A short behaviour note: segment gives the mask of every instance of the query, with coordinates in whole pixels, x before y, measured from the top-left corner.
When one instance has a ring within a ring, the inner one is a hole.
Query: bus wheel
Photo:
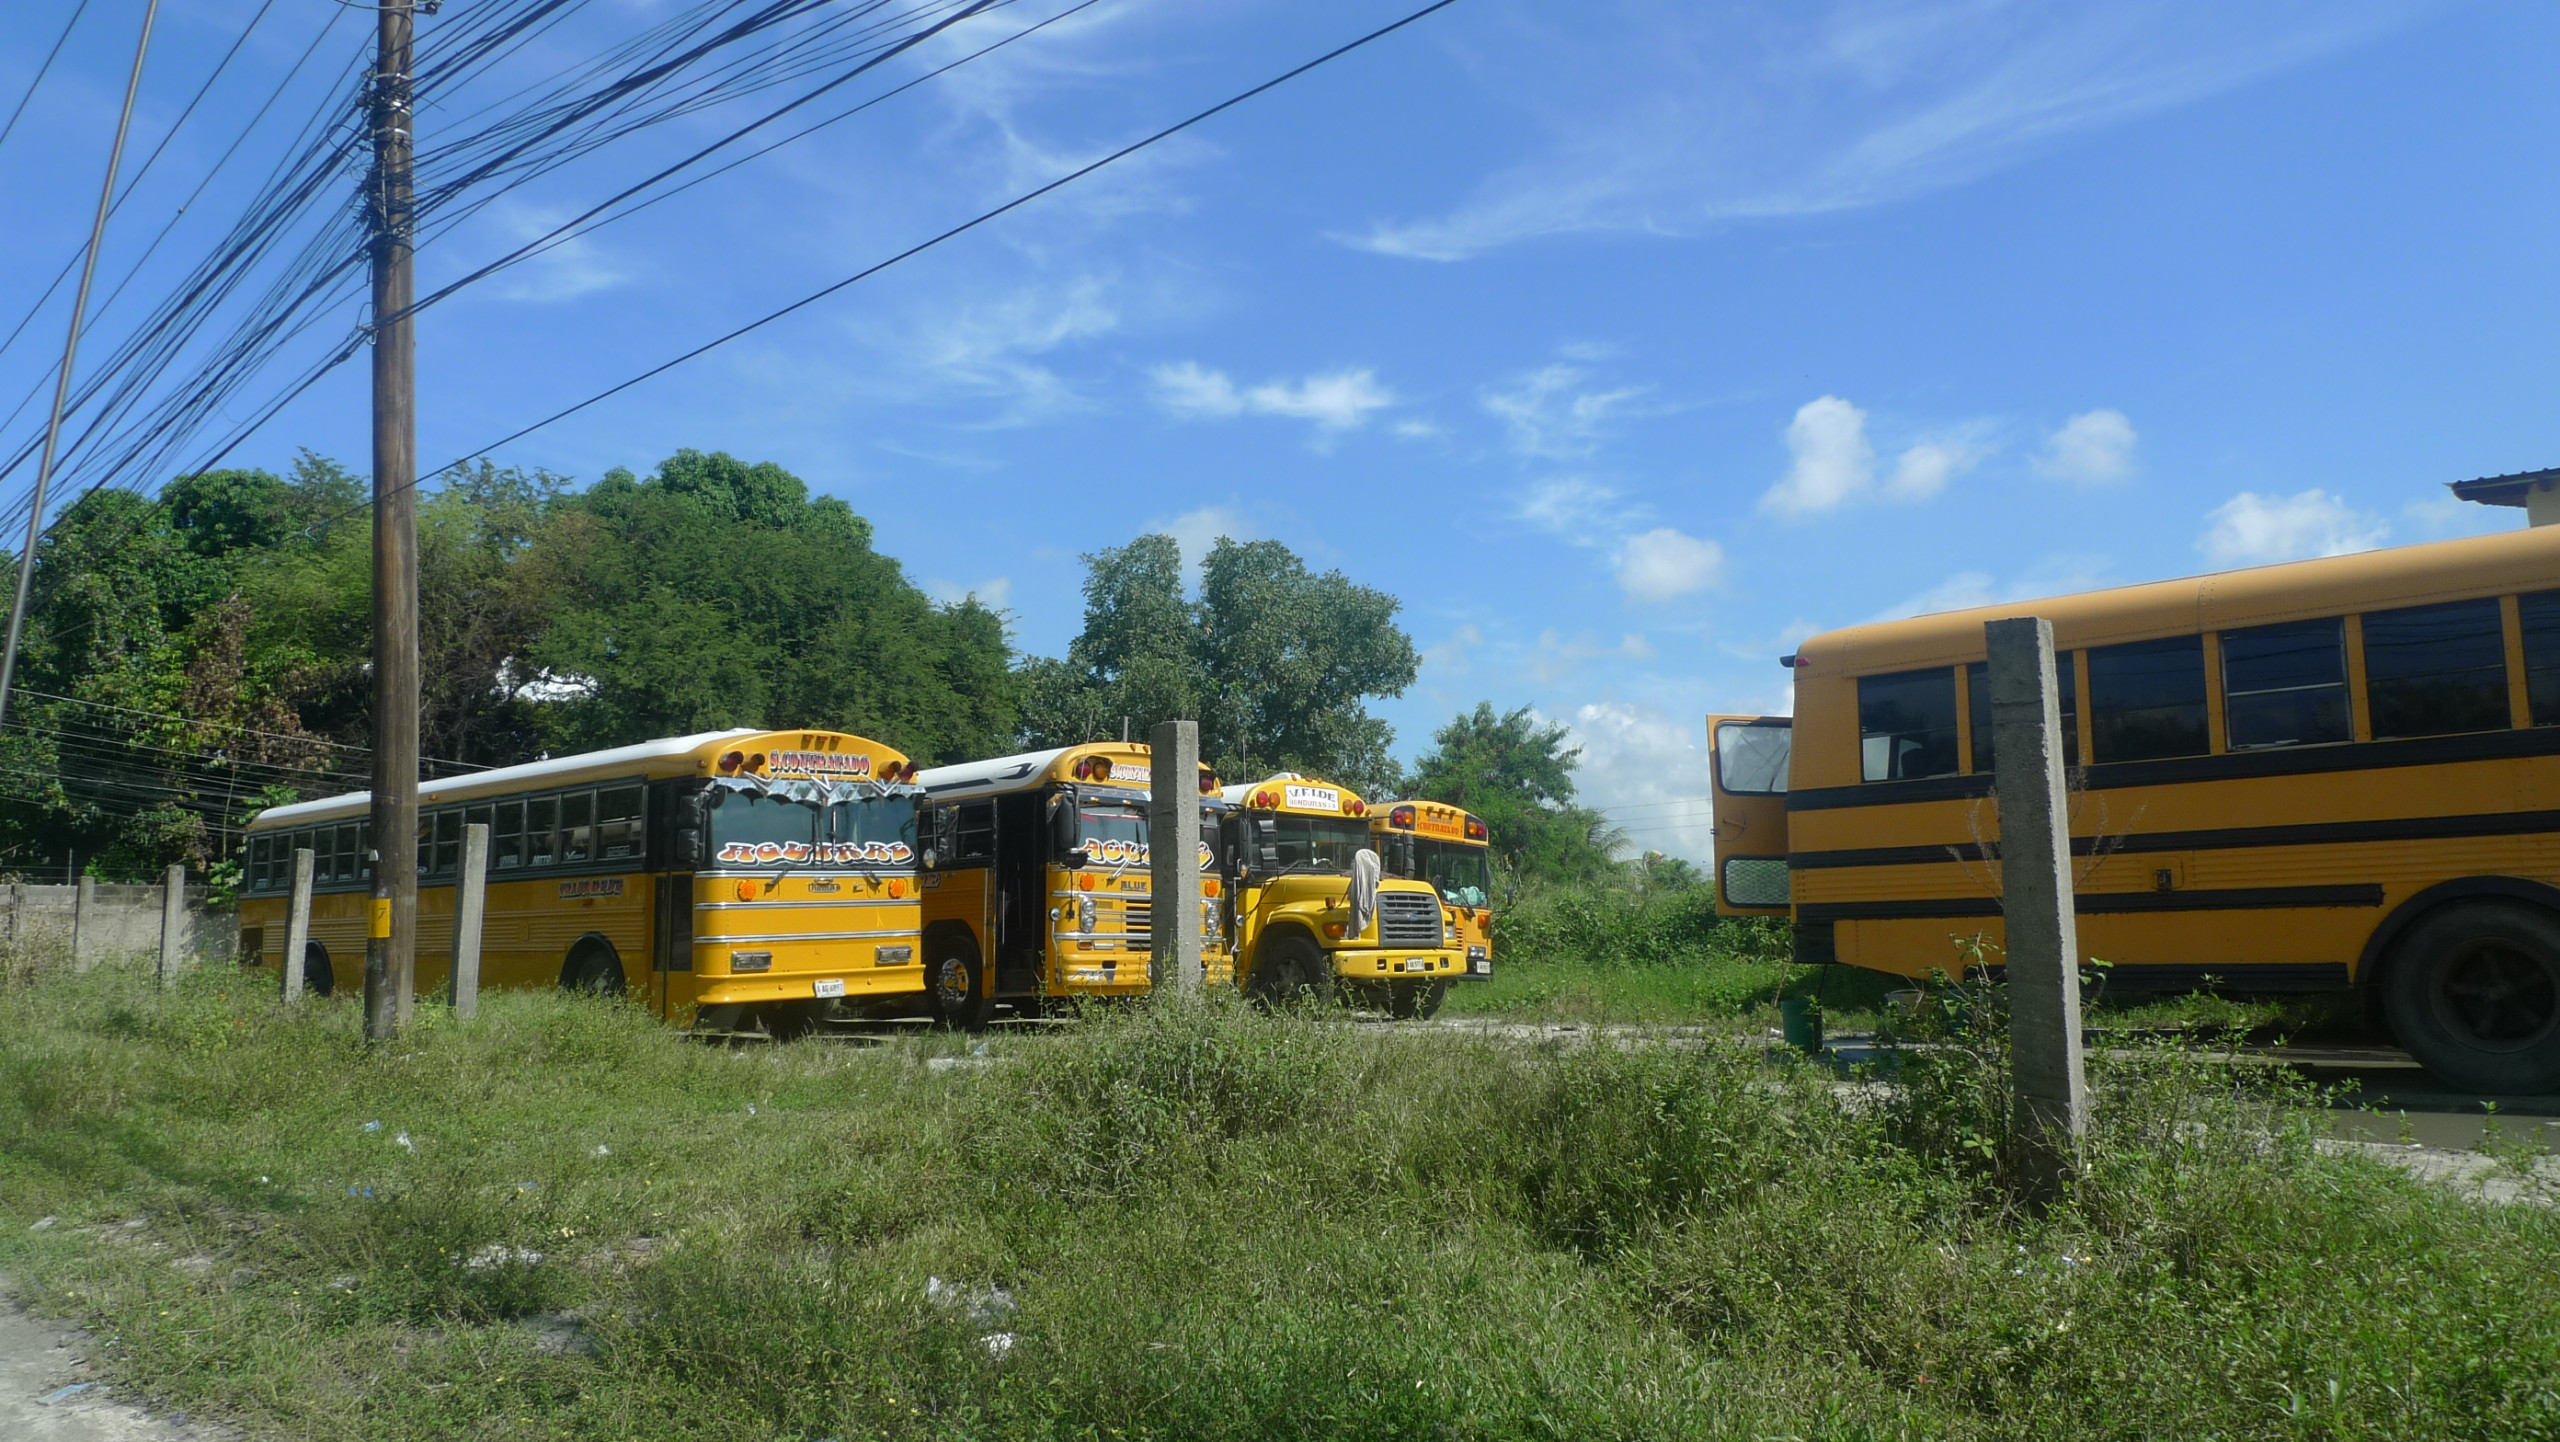
[[[1445,1000],[1448,984],[1442,980],[1417,984],[1397,986],[1391,989],[1390,1015],[1399,1020],[1429,1019],[1437,1013]]]
[[[591,938],[574,947],[563,969],[561,985],[567,991],[618,998],[626,992],[626,982],[620,959],[610,943]]]
[[[2384,984],[2384,1006],[2395,1033],[2418,1061],[2444,1079],[2464,1088],[2503,1093],[2543,1092],[2560,1086],[2560,918],[2533,906],[2486,901],[2452,908],[2422,919],[2397,948]]]
[[[1309,937],[1291,930],[1274,937],[1262,944],[1248,987],[1250,995],[1262,1006],[1301,1004],[1316,998],[1325,980],[1326,963],[1321,948]]]
[[[333,993],[334,975],[325,947],[317,941],[307,941],[303,958],[304,977],[303,984],[305,994],[327,998]]]
[[[985,1027],[990,1003],[984,992],[984,967],[974,940],[964,935],[946,933],[927,942],[926,1001],[929,1014],[938,1024],[974,1031]]]

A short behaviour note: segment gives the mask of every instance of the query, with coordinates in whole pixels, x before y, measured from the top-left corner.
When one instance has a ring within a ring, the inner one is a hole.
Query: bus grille
[[[1382,946],[1438,948],[1443,941],[1441,908],[1435,896],[1414,892],[1381,892],[1378,898],[1380,942]]]
[[[1128,900],[1123,902],[1124,930],[1128,945],[1133,949],[1144,949],[1151,944],[1151,927],[1152,913],[1151,900]]]

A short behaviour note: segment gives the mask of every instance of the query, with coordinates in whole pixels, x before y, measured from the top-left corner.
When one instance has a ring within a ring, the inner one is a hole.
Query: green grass
[[[0,996],[0,1262],[37,1308],[88,1322],[121,1382],[168,1405],[275,1436],[339,1439],[1298,1438],[2531,1438],[2560,1433],[2560,1222],[2542,1208],[2485,1208],[2318,1149],[2299,1098],[2234,1094],[2230,1075],[2170,1049],[2104,1059],[2087,1180],[2041,1217],[2006,1201],[1997,1101],[1973,1052],[1915,1065],[1898,1095],[1841,1098],[1827,1072],[1734,1041],[1659,1048],[1543,1047],[1163,1001],[1038,1035],[923,1038],[866,1050],[819,1042],[733,1051],[684,1042],[630,1009],[551,995],[493,995],[469,1026],[424,1005],[411,1035],[368,1049],[347,999],[286,1014],[230,974],[196,973],[166,996],[132,973],[46,978]],[[541,1317],[577,1315],[578,1346],[544,1348]]]

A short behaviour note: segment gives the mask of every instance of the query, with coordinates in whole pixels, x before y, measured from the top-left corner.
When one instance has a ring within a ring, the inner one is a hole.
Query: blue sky
[[[1409,694],[1382,706],[1409,757],[1451,713],[1484,698],[1567,722],[1586,746],[1585,788],[1645,846],[1703,856],[1702,714],[1787,707],[1777,656],[1810,631],[1885,616],[2519,524],[2445,499],[2444,481],[2560,463],[2552,400],[2560,101],[2546,80],[2560,9],[2507,3],[1768,3],[1464,0],[1446,12],[1157,149],[497,454],[585,478],[691,445],[777,461],[858,507],[922,584],[1006,606],[1022,648],[1054,653],[1078,626],[1079,554],[1164,528],[1196,550],[1216,534],[1270,538],[1399,596],[1426,665]],[[422,460],[438,463],[1403,13],[1367,0],[1107,0],[990,58],[468,292],[420,323]],[[140,3],[96,0],[0,161],[9,320],[80,239]],[[118,275],[333,11],[337,0],[281,0],[119,220],[101,273]],[[711,132],[705,116],[508,197],[419,263],[431,286]],[[146,154],[243,24],[241,4],[167,0],[134,140]],[[362,367],[328,380],[254,437],[235,460],[281,467],[299,445],[365,463]],[[16,102],[72,1],[27,0],[0,13],[0,105]],[[667,4],[600,0],[516,76],[571,61]],[[0,361],[0,389],[34,385],[61,327],[61,305]],[[915,63],[944,60],[1065,2],[1026,1]],[[364,16],[350,17],[324,53],[353,55]]]

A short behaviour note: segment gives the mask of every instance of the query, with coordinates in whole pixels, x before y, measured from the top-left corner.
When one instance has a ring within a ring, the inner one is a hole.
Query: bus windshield
[[[712,792],[712,842],[723,851],[741,845],[750,848],[765,844],[811,843],[815,838],[817,807],[802,802],[723,788]]]
[[[1439,892],[1444,902],[1453,905],[1481,908],[1488,905],[1491,893],[1489,854],[1485,847],[1424,841],[1419,844],[1418,860],[1424,876]]]
[[[914,802],[908,796],[877,796],[823,804],[723,788],[713,793],[712,842],[717,863],[770,865],[874,863],[903,864],[913,859],[916,827]]]
[[[913,845],[917,832],[916,803],[910,796],[878,796],[832,804],[828,809],[828,840],[844,843],[879,843]]]
[[[1367,823],[1349,819],[1318,818],[1284,813],[1258,820],[1274,825],[1274,830],[1261,833],[1261,845],[1276,847],[1277,864],[1265,863],[1279,873],[1346,874],[1350,870],[1354,853],[1370,844]]]
[[[1133,858],[1148,841],[1148,826],[1144,807],[1136,803],[1085,798],[1080,804],[1080,837],[1098,858],[1107,850],[1101,843],[1121,842]]]

